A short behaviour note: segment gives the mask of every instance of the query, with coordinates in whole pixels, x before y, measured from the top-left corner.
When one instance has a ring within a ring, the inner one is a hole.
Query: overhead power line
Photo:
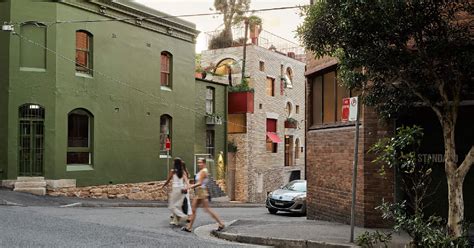
[[[98,23],[103,22],[126,21],[135,21],[152,20],[167,19],[172,18],[195,17],[205,16],[222,15],[218,11],[213,13],[204,13],[192,14],[172,15],[154,16],[146,17],[124,18],[113,18],[90,20],[69,20],[49,22],[45,21],[37,21],[40,23],[47,25],[63,24],[84,23]],[[281,7],[267,8],[248,10],[242,12],[249,13],[273,11],[291,9],[295,9],[305,7],[304,5],[302,6],[291,6]],[[14,24],[22,24],[20,23],[11,23]]]
[[[172,107],[169,103],[165,102],[163,98],[157,96],[152,93],[134,86],[129,83],[123,81],[100,71],[88,67],[84,67],[87,69],[103,77],[107,80],[113,83],[116,83],[139,93],[150,98],[153,102],[167,107]],[[60,58],[72,64],[76,64],[75,59],[68,58],[68,57],[56,51],[34,41],[28,37],[27,37],[15,32],[11,34],[18,36],[20,39],[39,47],[43,49],[47,52],[51,53]],[[182,105],[178,103],[173,103],[172,106],[175,106],[186,111],[188,111],[200,116],[205,116],[209,115],[204,111],[202,111],[198,108],[194,108],[189,106]],[[252,133],[254,135],[261,135],[262,133],[252,128],[248,128],[247,125],[242,125],[238,123],[232,122],[228,120],[223,120],[223,123],[229,123],[237,127],[241,127],[246,129],[246,134]],[[205,98],[200,97],[201,101]],[[67,94],[66,92],[61,94]],[[248,137],[245,138],[248,140]]]

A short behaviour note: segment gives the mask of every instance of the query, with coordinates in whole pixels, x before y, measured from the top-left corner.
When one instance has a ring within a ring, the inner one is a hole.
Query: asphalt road
[[[187,233],[169,225],[169,211],[165,208],[60,208],[56,206],[28,207],[0,206],[0,247],[132,247],[136,248],[141,247],[242,247],[242,245],[203,237],[194,233]],[[306,217],[297,217],[285,215],[270,215],[265,208],[215,208],[219,215],[226,221],[238,219],[265,220],[275,219],[281,221],[303,221]],[[214,223],[210,216],[199,210],[195,228]]]

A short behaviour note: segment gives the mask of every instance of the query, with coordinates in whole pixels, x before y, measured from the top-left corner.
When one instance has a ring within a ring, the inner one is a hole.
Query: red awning
[[[276,133],[271,132],[267,132],[267,137],[274,143],[279,143],[283,142],[281,140]]]

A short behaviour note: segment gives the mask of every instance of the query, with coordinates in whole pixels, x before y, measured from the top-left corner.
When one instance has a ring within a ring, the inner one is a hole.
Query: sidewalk
[[[242,220],[237,220],[227,226],[222,232],[213,231],[212,234],[219,238],[237,242],[248,243],[278,247],[329,247],[333,248],[354,247],[358,247],[354,244],[349,243],[350,231],[350,225],[323,221],[307,220],[294,222],[266,221]],[[410,240],[410,237],[406,234],[399,235],[394,233],[392,236],[392,242],[389,247],[403,248]],[[355,227],[355,237],[366,231],[375,231],[375,229],[368,229]]]
[[[162,201],[130,200],[131,199],[104,199],[84,198],[53,196],[40,196],[19,192],[15,192],[9,189],[4,188],[0,188],[0,205],[19,206],[45,206],[68,207],[167,207],[169,203]],[[222,208],[231,207],[263,207],[263,204],[253,204],[237,202],[230,202],[225,198],[216,198],[211,200],[210,206]]]

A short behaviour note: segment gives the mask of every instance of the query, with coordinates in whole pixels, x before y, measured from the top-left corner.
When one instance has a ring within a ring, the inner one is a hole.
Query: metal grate
[[[44,120],[45,112],[43,107],[35,104],[24,104],[19,109],[19,176],[40,176],[43,174],[44,140]]]

